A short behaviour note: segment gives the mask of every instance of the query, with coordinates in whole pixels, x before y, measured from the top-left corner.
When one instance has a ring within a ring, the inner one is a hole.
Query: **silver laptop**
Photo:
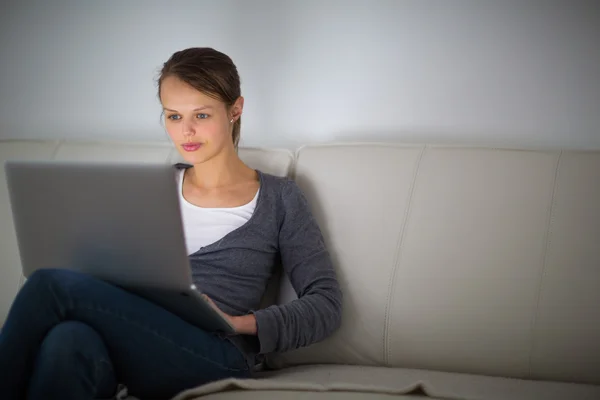
[[[83,272],[122,287],[154,302],[191,323],[206,330],[233,333],[233,327],[204,300],[201,294],[193,284],[190,266],[186,250],[174,169],[171,165],[159,164],[58,162],[54,161],[39,162],[9,161],[5,165],[9,193],[24,277],[39,269],[48,268],[65,268]]]

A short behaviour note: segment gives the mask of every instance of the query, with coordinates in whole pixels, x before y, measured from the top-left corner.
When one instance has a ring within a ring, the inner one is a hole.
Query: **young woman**
[[[78,399],[110,398],[115,395],[118,383],[126,385],[131,395],[145,399],[169,398],[186,389],[227,377],[249,377],[254,366],[264,355],[303,347],[324,339],[339,327],[341,316],[341,291],[319,228],[300,189],[292,180],[276,177],[247,167],[237,155],[243,105],[237,69],[229,57],[210,48],[191,48],[175,53],[164,65],[158,82],[159,96],[164,112],[166,131],[187,163],[176,165],[176,172],[187,246],[195,284],[231,322],[238,334],[227,337],[197,328],[154,304],[113,285],[83,274],[61,269],[41,270],[31,275],[15,299],[0,336],[0,395],[4,399]],[[268,279],[280,263],[300,297],[291,303],[259,309]]]

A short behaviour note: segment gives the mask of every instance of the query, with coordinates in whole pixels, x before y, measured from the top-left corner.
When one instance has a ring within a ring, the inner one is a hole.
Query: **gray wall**
[[[154,79],[159,68],[172,52],[188,46],[212,46],[229,54],[239,66],[246,103],[242,136],[244,145],[294,147],[301,143],[340,140],[419,140],[600,148],[600,1],[436,0],[358,1],[346,0],[161,1],[147,0],[23,0],[2,4],[0,20],[0,138],[65,138],[167,140],[160,124]]]

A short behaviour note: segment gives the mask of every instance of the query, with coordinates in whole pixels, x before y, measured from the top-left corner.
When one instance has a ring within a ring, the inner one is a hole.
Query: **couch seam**
[[[554,173],[554,180],[551,195],[551,200],[547,220],[547,226],[544,240],[545,244],[542,254],[540,277],[536,290],[536,294],[535,307],[531,322],[530,331],[531,335],[529,351],[528,370],[528,379],[532,379],[532,364],[535,345],[536,334],[539,311],[542,295],[542,288],[547,269],[547,259],[548,251],[551,245],[552,237],[552,224],[553,224],[558,182],[558,176],[560,169],[562,159],[563,151],[561,150],[558,155]]]
[[[394,290],[395,278],[400,260],[406,229],[412,208],[412,202],[416,184],[423,156],[428,146],[426,145],[422,147],[416,162],[413,174],[410,190],[409,190],[407,206],[404,214],[403,223],[398,239],[398,243],[395,254],[393,267],[389,279],[384,318],[383,351],[383,357],[384,365],[389,366],[390,350],[390,342],[389,327],[391,319],[391,309]]]

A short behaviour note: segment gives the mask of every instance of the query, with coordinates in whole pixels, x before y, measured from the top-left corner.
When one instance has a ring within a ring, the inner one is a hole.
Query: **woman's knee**
[[[92,328],[88,325],[84,323],[76,321],[66,321],[58,324],[50,330],[44,339],[39,353],[57,359],[68,359],[74,357],[96,359],[99,357],[104,358],[107,356],[102,337]]]
[[[65,381],[70,382],[75,379],[93,385],[94,391],[99,390],[100,386],[104,381],[104,390],[113,391],[114,381],[114,372],[107,349],[101,336],[90,326],[81,322],[73,321],[65,321],[52,328],[45,337],[40,347],[36,361],[34,386],[33,390],[43,391],[42,389],[51,391],[56,389],[57,381]],[[108,381],[108,388],[105,387]]]
[[[80,374],[84,370],[92,374],[97,374],[99,369],[112,369],[109,355],[102,338],[95,330],[88,325],[75,321],[67,321],[59,324],[50,330],[43,341],[38,354],[37,365],[50,373],[61,375],[68,375],[68,373]]]

